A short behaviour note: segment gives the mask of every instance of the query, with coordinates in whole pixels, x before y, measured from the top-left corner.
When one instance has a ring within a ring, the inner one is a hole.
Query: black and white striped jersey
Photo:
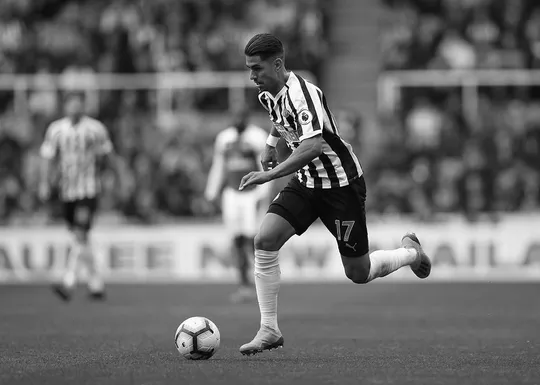
[[[40,150],[41,156],[48,159],[58,157],[60,169],[60,188],[62,200],[71,201],[87,198],[95,198],[100,192],[101,186],[98,162],[100,156],[110,153],[113,147],[106,129],[102,123],[95,119],[84,116],[75,125],[68,117],[52,122],[45,133],[45,139]]]
[[[363,172],[359,162],[350,145],[340,137],[337,125],[333,115],[329,109],[324,94],[318,87],[290,71],[289,77],[286,84],[275,97],[266,91],[259,93],[259,100],[268,112],[273,125],[292,150],[298,147],[302,140],[322,134],[322,154],[303,168],[297,171],[298,180],[308,188],[326,189],[347,186],[349,182],[361,176]]]

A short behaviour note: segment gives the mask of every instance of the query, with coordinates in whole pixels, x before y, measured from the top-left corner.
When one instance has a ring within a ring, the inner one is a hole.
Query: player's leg
[[[74,289],[77,283],[79,263],[80,263],[81,247],[74,232],[75,216],[75,210],[78,203],[77,201],[65,201],[62,203],[63,207],[63,215],[71,235],[70,245],[65,267],[60,284],[54,283],[52,287],[54,292],[62,299],[66,301],[70,300]]]
[[[89,231],[85,232],[85,237],[84,260],[87,268],[88,274],[88,290],[90,298],[95,299],[105,299],[105,286],[96,254],[91,242]]]
[[[249,273],[251,269],[250,259],[254,257],[253,242],[253,237],[246,235],[238,235],[234,237],[236,264],[238,271],[240,280],[238,289],[231,295],[230,300],[235,303],[248,302],[254,300],[256,297],[256,293]]]
[[[90,232],[92,228],[95,214],[97,209],[97,198],[87,198],[81,202],[80,206],[76,212],[76,222],[80,238],[82,250],[82,258],[88,270],[88,286],[89,294],[92,299],[103,299],[105,295],[105,287],[103,278],[101,274],[95,251],[92,245],[90,237]]]
[[[243,223],[244,209],[242,202],[243,200],[242,193],[236,191],[228,187],[223,191],[222,198],[222,216],[225,227],[232,238],[233,252],[239,279],[239,289],[231,295],[230,299],[234,302],[238,302],[242,300],[243,293],[242,289],[248,282],[247,272],[244,261],[248,258],[247,252],[244,246],[245,242],[242,223]]]
[[[401,268],[409,265],[411,269],[419,278],[427,278],[431,270],[431,262],[423,250],[418,239],[414,233],[407,233],[402,239],[400,248],[392,250],[376,250],[371,253],[367,253],[362,256],[346,256],[341,250],[342,258],[342,262],[347,276],[352,282],[360,284],[370,282],[374,279],[384,277]]]
[[[245,192],[233,191],[237,195],[238,203],[238,214],[237,228],[238,232],[237,247],[238,265],[241,286],[245,288],[251,286],[251,281],[249,277],[249,271],[250,265],[249,261],[251,257],[249,251],[253,248],[249,244],[250,240],[252,242],[257,231],[258,225],[256,218],[257,201],[256,200],[256,189]]]
[[[392,250],[379,250],[369,253],[369,248],[365,209],[365,198],[366,194],[365,181],[361,178],[351,183],[350,187],[332,190],[327,194],[323,191],[324,197],[322,207],[321,219],[335,237],[337,241],[346,275],[355,283],[367,283],[377,278],[385,276],[405,266],[410,266],[419,277],[425,278],[430,274],[418,273],[418,269],[422,268],[424,272],[429,261],[414,234],[406,234],[402,240],[402,247]]]
[[[242,214],[239,224],[241,234],[238,247],[238,264],[241,280],[241,286],[234,299],[236,302],[243,301],[249,301],[256,298],[256,293],[248,274],[251,269],[251,264],[250,262],[255,254],[254,239],[262,219],[260,212],[261,187],[258,187],[247,192],[241,192],[241,210]]]
[[[283,345],[283,338],[279,329],[277,318],[277,305],[281,274],[279,263],[279,249],[295,234],[301,235],[313,222],[317,217],[312,205],[311,196],[307,189],[300,184],[297,179],[293,179],[271,204],[263,220],[258,233],[255,238],[255,260],[254,267],[255,283],[261,318],[259,331],[252,341],[241,346],[240,350],[242,354],[253,354],[278,347]]]
[[[283,339],[277,321],[277,303],[280,286],[281,271],[279,265],[279,250],[288,239],[297,232],[289,222],[279,215],[269,212],[264,218],[258,234],[255,238],[255,257],[254,270],[256,293],[261,317],[259,330],[254,339],[250,342],[240,347],[240,353],[248,355],[255,354],[264,350],[269,350],[283,345]]]
[[[248,275],[249,267],[249,256],[248,254],[249,242],[252,238],[244,234],[240,235],[236,235],[234,238],[234,246],[237,257],[237,266],[239,274],[240,284],[241,287],[247,287],[251,286],[251,281]]]

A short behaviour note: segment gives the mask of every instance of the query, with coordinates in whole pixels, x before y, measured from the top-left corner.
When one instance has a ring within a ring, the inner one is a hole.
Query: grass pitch
[[[451,284],[419,282],[412,284],[385,283],[360,286],[349,284],[317,284],[283,285],[280,294],[280,326],[285,338],[285,348],[249,357],[241,356],[237,348],[254,337],[260,317],[256,303],[235,305],[228,302],[228,295],[236,288],[231,285],[110,285],[108,301],[102,303],[89,302],[82,289],[71,303],[63,303],[53,296],[49,288],[41,286],[0,286],[0,385],[29,384],[182,384],[290,384],[297,385],[340,384],[476,384],[540,384],[540,284],[480,283],[476,284],[456,283]],[[181,321],[197,314],[213,320],[220,329],[222,338],[220,350],[209,361],[188,361],[181,358],[175,349],[173,335]]]

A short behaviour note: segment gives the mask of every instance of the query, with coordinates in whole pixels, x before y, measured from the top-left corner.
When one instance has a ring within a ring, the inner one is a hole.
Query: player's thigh
[[[241,235],[244,235],[248,237],[254,237],[256,234],[262,219],[260,213],[259,208],[260,194],[257,188],[246,192],[239,192],[241,195],[241,213],[239,226],[241,231]]]
[[[223,192],[222,199],[222,214],[223,222],[228,232],[234,235],[241,235],[241,230],[240,225],[241,221],[242,209],[240,204],[241,202],[241,198],[238,192],[230,188],[226,188]]]
[[[91,229],[93,225],[97,208],[97,198],[85,198],[73,202],[73,211],[72,230],[77,234],[86,239],[87,234]]]
[[[318,198],[319,213],[321,220],[335,238],[341,255],[348,258],[360,258],[369,253],[369,244],[366,220],[365,204],[366,192],[365,183],[363,177],[351,182],[349,186],[335,189],[319,191],[319,200]]]
[[[77,201],[62,201],[63,218],[66,223],[66,224],[70,230],[73,230],[75,223],[75,211],[77,203]]]
[[[313,198],[312,191],[301,185],[295,177],[289,183],[278,195],[269,206],[268,211],[263,220],[257,236],[255,246],[260,249],[269,250],[279,250],[290,237],[295,234],[300,235],[305,232],[317,217],[317,212],[313,203]]]
[[[281,248],[296,232],[295,228],[284,218],[269,211],[263,218],[259,231],[254,240],[255,248],[259,250],[272,251],[280,250]]]

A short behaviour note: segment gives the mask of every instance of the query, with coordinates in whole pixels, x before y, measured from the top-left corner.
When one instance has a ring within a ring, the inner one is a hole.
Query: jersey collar
[[[282,95],[287,92],[288,88],[289,88],[296,77],[296,75],[291,71],[289,71],[289,76],[286,83],[278,93],[274,96],[269,92],[268,91],[264,91],[265,96],[271,99],[274,103],[277,102]]]

